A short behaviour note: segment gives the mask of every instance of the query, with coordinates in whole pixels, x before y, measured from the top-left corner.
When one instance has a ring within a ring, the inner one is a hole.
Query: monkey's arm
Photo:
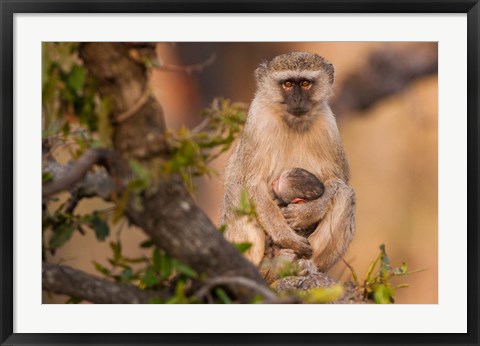
[[[300,204],[290,204],[285,208],[282,209],[282,213],[289,226],[294,229],[299,229],[306,228],[320,221],[327,213],[331,205],[333,198],[337,192],[340,185],[345,184],[339,179],[335,178],[325,182],[325,193],[320,198]]]
[[[273,242],[284,248],[292,249],[295,253],[301,257],[310,257],[312,253],[312,249],[309,244],[307,239],[297,234],[286,222],[279,207],[277,205],[272,199],[266,186],[259,185],[249,189],[249,194],[255,204],[258,220],[260,224],[267,234],[272,238]]]

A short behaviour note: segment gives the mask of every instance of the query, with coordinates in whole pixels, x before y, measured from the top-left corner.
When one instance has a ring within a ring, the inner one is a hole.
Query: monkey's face
[[[314,118],[320,114],[322,109],[327,103],[332,91],[334,69],[332,65],[319,55],[301,52],[294,52],[275,57],[272,61],[261,64],[256,71],[258,90],[264,100],[268,100],[269,106],[279,110],[285,122],[293,128],[305,130]]]
[[[312,99],[311,95],[312,87],[312,81],[305,79],[288,79],[281,82],[281,88],[286,111],[290,114],[294,116],[300,117],[305,115],[311,110],[312,106]]]

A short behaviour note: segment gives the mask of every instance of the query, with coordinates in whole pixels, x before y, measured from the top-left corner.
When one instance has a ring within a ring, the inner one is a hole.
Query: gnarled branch
[[[51,172],[54,176],[53,181],[44,184],[42,188],[42,197],[48,197],[62,191],[70,190],[86,176],[88,171],[96,164],[107,166],[112,158],[112,151],[105,149],[91,149],[84,154],[73,164],[62,166],[58,165],[56,162],[47,164],[46,172],[47,171]],[[106,173],[100,174],[96,177],[106,184],[105,188],[108,190],[113,187],[113,183]],[[94,178],[91,174],[87,179],[91,185],[93,182],[95,187],[100,187],[94,183]],[[89,186],[88,181],[85,187]]]
[[[70,296],[95,303],[106,304],[143,304],[147,303],[154,298],[159,298],[165,300],[171,296],[171,293],[162,291],[150,291],[142,290],[132,285],[113,282],[90,275],[78,270],[65,265],[61,265],[43,262],[42,267],[42,289],[51,292]]]
[[[276,301],[277,297],[275,293],[263,285],[261,285],[257,282],[247,278],[243,277],[217,277],[207,281],[204,286],[195,293],[195,296],[201,300],[214,288],[219,286],[240,287],[244,287],[249,289],[254,290],[264,297],[269,301]]]
[[[435,73],[437,72],[438,60],[437,46],[433,43],[430,45],[425,45],[419,46],[415,44],[402,45],[401,47],[389,46],[374,51],[368,58],[365,64],[363,64],[354,72],[346,77],[332,103],[332,108],[335,114],[342,115],[346,113],[366,110],[380,100],[404,89],[414,80],[420,77]]]
[[[261,285],[266,285],[257,269],[240,254],[220,233],[205,214],[195,203],[179,178],[173,177],[158,182],[154,192],[143,193],[139,196],[130,196],[125,214],[132,223],[142,228],[152,239],[158,247],[164,249],[166,253],[187,264],[200,273],[204,273],[210,278],[221,276],[242,276],[250,279]],[[136,105],[147,86],[148,80],[145,66],[131,58],[125,45],[118,43],[83,43],[79,50],[86,67],[97,79],[100,93],[112,100],[113,112],[113,120]],[[164,136],[165,128],[162,108],[155,98],[151,97],[128,120],[118,123],[114,121],[114,129],[113,144],[116,155],[114,164],[116,176],[121,180],[121,185],[126,186],[131,178],[129,160],[135,160],[146,165],[167,158],[170,151]],[[249,302],[259,292],[250,288],[232,289],[242,302]],[[132,199],[140,197],[141,207]]]

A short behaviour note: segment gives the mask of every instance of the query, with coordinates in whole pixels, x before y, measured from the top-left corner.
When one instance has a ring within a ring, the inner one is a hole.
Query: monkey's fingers
[[[282,213],[288,225],[293,229],[299,229],[308,227],[310,224],[315,223],[310,220],[309,219],[308,214],[302,213],[300,210],[291,208],[283,208]]]
[[[302,276],[311,275],[309,274],[314,274],[318,273],[318,270],[312,260],[308,259],[302,259],[297,262],[300,269],[299,275]]]
[[[296,234],[293,234],[291,238],[283,239],[282,240],[279,245],[285,248],[287,248],[292,249],[299,258],[310,258],[312,255],[313,251],[307,239]]]

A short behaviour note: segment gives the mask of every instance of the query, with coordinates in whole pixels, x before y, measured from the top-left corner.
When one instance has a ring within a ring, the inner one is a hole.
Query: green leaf
[[[92,227],[95,231],[96,236],[99,241],[104,241],[105,239],[109,234],[109,227],[107,223],[101,218],[100,218],[99,214],[95,213],[94,213],[91,221],[91,225]]]
[[[232,301],[229,297],[225,290],[219,287],[217,287],[214,291],[217,296],[223,304],[232,304]]]
[[[157,297],[152,297],[154,298],[150,298],[148,302],[150,303],[148,304],[162,304],[163,302],[163,300],[161,298]]]
[[[244,189],[241,191],[240,200],[240,206],[241,210],[245,210],[244,211],[248,209],[249,205],[248,193],[247,193],[246,189]]]
[[[404,261],[401,266],[398,268],[394,268],[393,270],[393,274],[399,276],[407,274],[407,269],[408,271],[407,265]]]
[[[386,252],[386,249],[384,244],[382,244],[380,245],[381,255],[381,259],[382,267],[387,270],[389,270],[390,266],[390,263],[389,258]]]
[[[304,297],[304,303],[330,303],[335,301],[339,299],[343,293],[344,289],[342,285],[338,284],[336,285],[324,288],[313,288],[306,291]]]
[[[64,303],[67,304],[78,304],[82,302],[83,300],[83,299],[75,297],[71,297]]]
[[[44,184],[52,180],[53,178],[53,174],[49,172],[43,172],[42,175],[42,184]]]
[[[242,253],[244,253],[249,249],[251,248],[252,244],[252,243],[247,242],[243,242],[241,243],[233,243],[233,245],[236,249]]]
[[[42,43],[42,88],[45,88],[45,86],[49,81],[50,75],[51,61],[48,49],[49,49],[48,44],[49,43],[43,42]]]
[[[71,237],[72,236],[75,229],[75,224],[69,221],[65,220],[63,223],[54,228],[53,232],[54,232],[52,236],[49,241],[49,247],[53,249],[55,249],[61,246],[67,242]]]
[[[382,284],[378,284],[373,287],[373,290],[374,300],[376,304],[390,304],[394,302],[394,290],[386,285]]]
[[[168,256],[165,253],[161,252],[160,263],[160,272],[159,270],[162,279],[168,279],[170,276],[172,272],[173,268],[172,259]]]
[[[75,92],[76,96],[77,95],[81,94],[82,91],[85,83],[85,72],[84,68],[78,65],[74,65],[70,73],[67,78],[67,84],[70,89]]]
[[[193,269],[186,265],[175,259],[172,259],[172,264],[175,269],[180,273],[188,277],[192,278],[196,278],[197,276],[197,274]]]
[[[110,120],[110,115],[112,111],[113,107],[111,103],[108,98],[102,98],[97,107],[98,108],[97,112],[98,116],[98,131],[101,142],[103,146],[110,146],[113,130]]]
[[[367,271],[366,278],[365,276],[365,281],[367,284],[371,284],[374,280],[371,280],[371,276],[376,266],[380,260],[381,258],[381,254],[379,254],[375,260],[371,263]]]
[[[128,185],[129,189],[135,192],[140,193],[146,190],[150,187],[151,183],[151,177],[149,171],[139,162],[135,160],[129,160],[129,164],[131,169],[135,176],[135,178],[130,181]]]
[[[221,226],[220,224],[219,231],[220,233],[224,234],[227,228],[227,225],[226,224],[222,224]]]
[[[145,273],[141,281],[145,286],[146,288],[150,288],[158,283],[158,279],[153,268],[154,267],[149,266],[145,272]]]
[[[149,248],[153,246],[154,244],[153,240],[149,239],[144,241],[140,244],[141,249],[142,248]]]
[[[93,261],[95,268],[98,272],[106,276],[109,276],[111,272],[109,272],[111,271],[99,263],[95,261]]]
[[[155,248],[152,255],[152,261],[153,267],[157,272],[161,272],[161,257],[160,250],[156,248]]]
[[[123,216],[127,205],[129,193],[129,189],[125,189],[120,198],[114,211],[112,218],[112,223],[117,224]]]
[[[113,253],[113,259],[115,263],[119,261],[122,257],[122,246],[121,242],[117,241],[119,242],[110,242],[110,247]]]
[[[136,279],[136,275],[133,272],[131,268],[126,268],[122,271],[121,276],[121,281],[125,283],[128,282],[132,281],[132,280]]]

